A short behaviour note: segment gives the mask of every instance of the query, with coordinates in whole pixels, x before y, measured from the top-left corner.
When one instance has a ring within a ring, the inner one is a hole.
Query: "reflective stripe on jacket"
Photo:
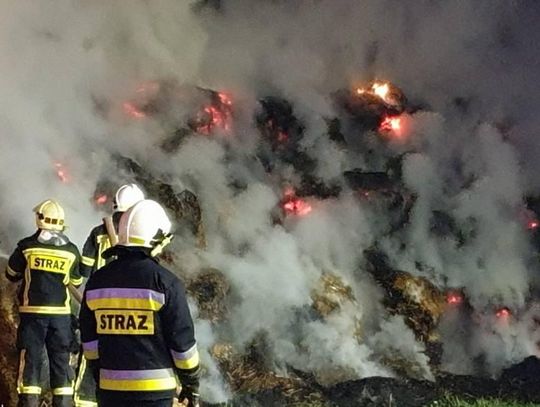
[[[148,255],[146,249],[117,246],[108,252],[118,258],[95,272],[90,278],[87,284],[80,315],[81,336],[85,358],[99,366],[99,386],[105,397],[111,396],[129,399],[156,399],[172,397],[177,384],[177,378],[199,370],[199,356],[195,341],[193,323],[182,284],[178,278]]]
[[[76,246],[71,241],[59,246],[43,243],[38,240],[40,230],[33,235],[20,241],[8,261],[8,265],[6,269],[6,277],[12,281],[23,281],[19,294],[19,312],[24,313],[51,314],[71,314],[70,297],[67,287],[70,284],[77,286],[81,284],[83,279],[79,271],[80,255]]]

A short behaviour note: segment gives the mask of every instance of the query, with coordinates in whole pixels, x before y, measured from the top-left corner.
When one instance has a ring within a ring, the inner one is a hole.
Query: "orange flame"
[[[389,91],[389,87],[388,83],[377,83],[377,82],[372,85],[372,90],[374,94],[378,96],[383,100],[388,103],[389,103],[388,96]]]
[[[356,92],[360,95],[367,93],[379,97],[381,100],[390,105],[395,105],[396,101],[391,97],[390,92],[390,86],[388,82],[379,82],[375,81],[369,89],[363,88],[357,88]]]

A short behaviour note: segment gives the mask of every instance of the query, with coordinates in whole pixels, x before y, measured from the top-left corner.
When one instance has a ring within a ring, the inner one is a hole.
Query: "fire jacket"
[[[110,239],[105,225],[103,223],[93,228],[83,247],[82,258],[81,275],[88,277],[97,270],[104,266],[106,262],[102,255],[111,245]],[[116,231],[118,230],[119,220],[123,212],[115,212],[112,217],[114,226]]]
[[[51,242],[44,243],[42,239],[38,239],[42,231],[38,230],[35,234],[20,241],[8,261],[8,265],[6,269],[6,277],[11,281],[23,280],[19,293],[19,312],[23,313],[46,314],[71,314],[70,297],[67,287],[70,283],[76,286],[81,284],[83,280],[79,272],[80,253],[75,245],[62,235],[62,244],[58,245]]]
[[[176,374],[184,384],[198,383],[199,356],[194,335],[194,329],[183,286],[179,279],[150,256],[147,249],[116,246],[106,252],[105,256],[116,255],[117,259],[95,272],[87,282],[80,314],[81,335],[84,355],[95,371],[99,368],[99,386],[102,397],[138,400],[155,400],[173,397],[176,386]]]

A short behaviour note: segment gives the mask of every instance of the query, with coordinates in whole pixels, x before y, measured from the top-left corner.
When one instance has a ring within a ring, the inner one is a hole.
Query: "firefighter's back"
[[[176,284],[174,276],[150,257],[135,249],[125,248],[119,250],[118,259],[97,271],[89,282],[86,291],[86,305],[94,312],[99,343],[100,376],[99,387],[104,397],[113,398],[141,400],[145,399],[152,400],[172,397],[176,384],[170,352],[165,339],[165,328],[162,323],[159,312],[165,304],[168,289]]]

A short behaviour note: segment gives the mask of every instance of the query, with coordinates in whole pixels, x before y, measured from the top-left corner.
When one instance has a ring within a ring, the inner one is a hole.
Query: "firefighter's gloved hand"
[[[187,407],[199,407],[199,399],[200,397],[199,392],[198,385],[193,385],[187,384],[182,386],[182,388],[178,397],[179,402],[183,405]]]

